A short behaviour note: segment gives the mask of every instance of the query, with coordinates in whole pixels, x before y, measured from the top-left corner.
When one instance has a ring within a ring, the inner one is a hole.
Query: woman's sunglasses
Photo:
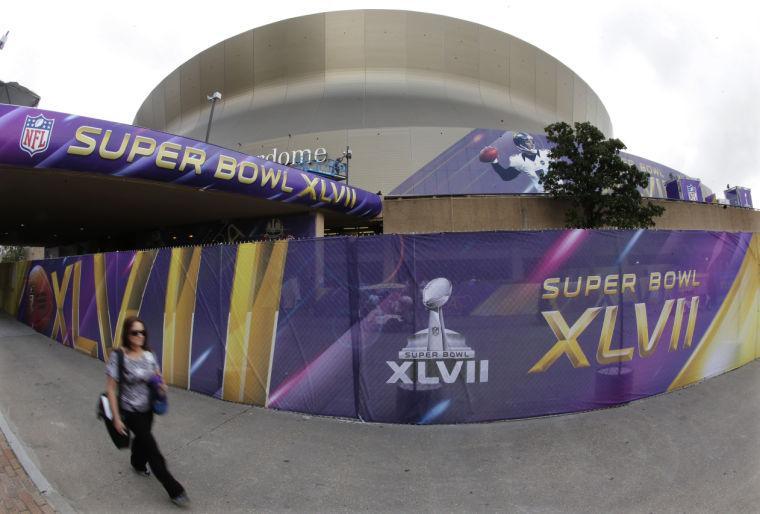
[[[131,336],[135,336],[142,335],[144,336],[147,333],[143,330],[133,330],[129,332],[130,337]]]

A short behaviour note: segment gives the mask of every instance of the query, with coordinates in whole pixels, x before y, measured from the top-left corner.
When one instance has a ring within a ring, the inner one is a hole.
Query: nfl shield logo
[[[55,119],[49,119],[41,114],[37,116],[27,115],[19,143],[21,149],[28,153],[31,156],[43,152],[48,148]]]

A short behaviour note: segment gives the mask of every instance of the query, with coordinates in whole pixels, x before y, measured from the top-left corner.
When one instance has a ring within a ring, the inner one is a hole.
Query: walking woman
[[[160,374],[160,370],[148,343],[148,334],[143,322],[136,317],[128,317],[124,322],[122,336],[122,349],[111,352],[110,359],[106,368],[107,380],[106,389],[114,419],[114,426],[121,434],[126,432],[125,426],[134,433],[131,449],[131,464],[135,472],[143,476],[149,476],[151,471],[165,488],[172,502],[180,506],[188,506],[189,499],[183,487],[171,474],[151,432],[153,418],[150,379]],[[123,351],[123,383],[119,385],[119,351]],[[166,385],[161,381],[161,387],[166,394]]]

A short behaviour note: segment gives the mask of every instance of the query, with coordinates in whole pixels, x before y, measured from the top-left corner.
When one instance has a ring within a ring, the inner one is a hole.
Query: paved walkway
[[[55,511],[42,496],[37,488],[19,462],[4,435],[0,432],[0,506],[4,512],[13,513],[44,513],[48,514]]]
[[[173,472],[189,491],[196,512],[290,511],[307,512],[406,511],[435,512],[467,511],[504,512],[758,512],[760,498],[760,363],[755,363],[687,389],[603,411],[510,422],[449,426],[403,426],[359,423],[273,411],[225,402],[173,388],[169,415],[158,418],[155,433]],[[177,512],[155,480],[137,476],[130,472],[127,452],[115,450],[94,414],[94,402],[104,385],[103,363],[53,342],[9,318],[0,316],[0,411],[13,435],[22,443],[28,461],[49,483],[41,497],[61,512]]]

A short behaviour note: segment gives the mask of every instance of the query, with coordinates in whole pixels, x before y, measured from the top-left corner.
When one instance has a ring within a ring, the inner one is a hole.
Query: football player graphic
[[[530,134],[523,132],[515,132],[513,136],[513,142],[520,152],[509,156],[505,167],[499,160],[499,152],[494,146],[487,146],[480,151],[479,158],[481,162],[490,163],[498,175],[505,181],[513,180],[522,174],[530,178],[531,184],[522,192],[527,193],[543,193],[544,189],[539,182],[539,178],[548,170],[549,159],[547,150],[537,149],[533,138]]]

